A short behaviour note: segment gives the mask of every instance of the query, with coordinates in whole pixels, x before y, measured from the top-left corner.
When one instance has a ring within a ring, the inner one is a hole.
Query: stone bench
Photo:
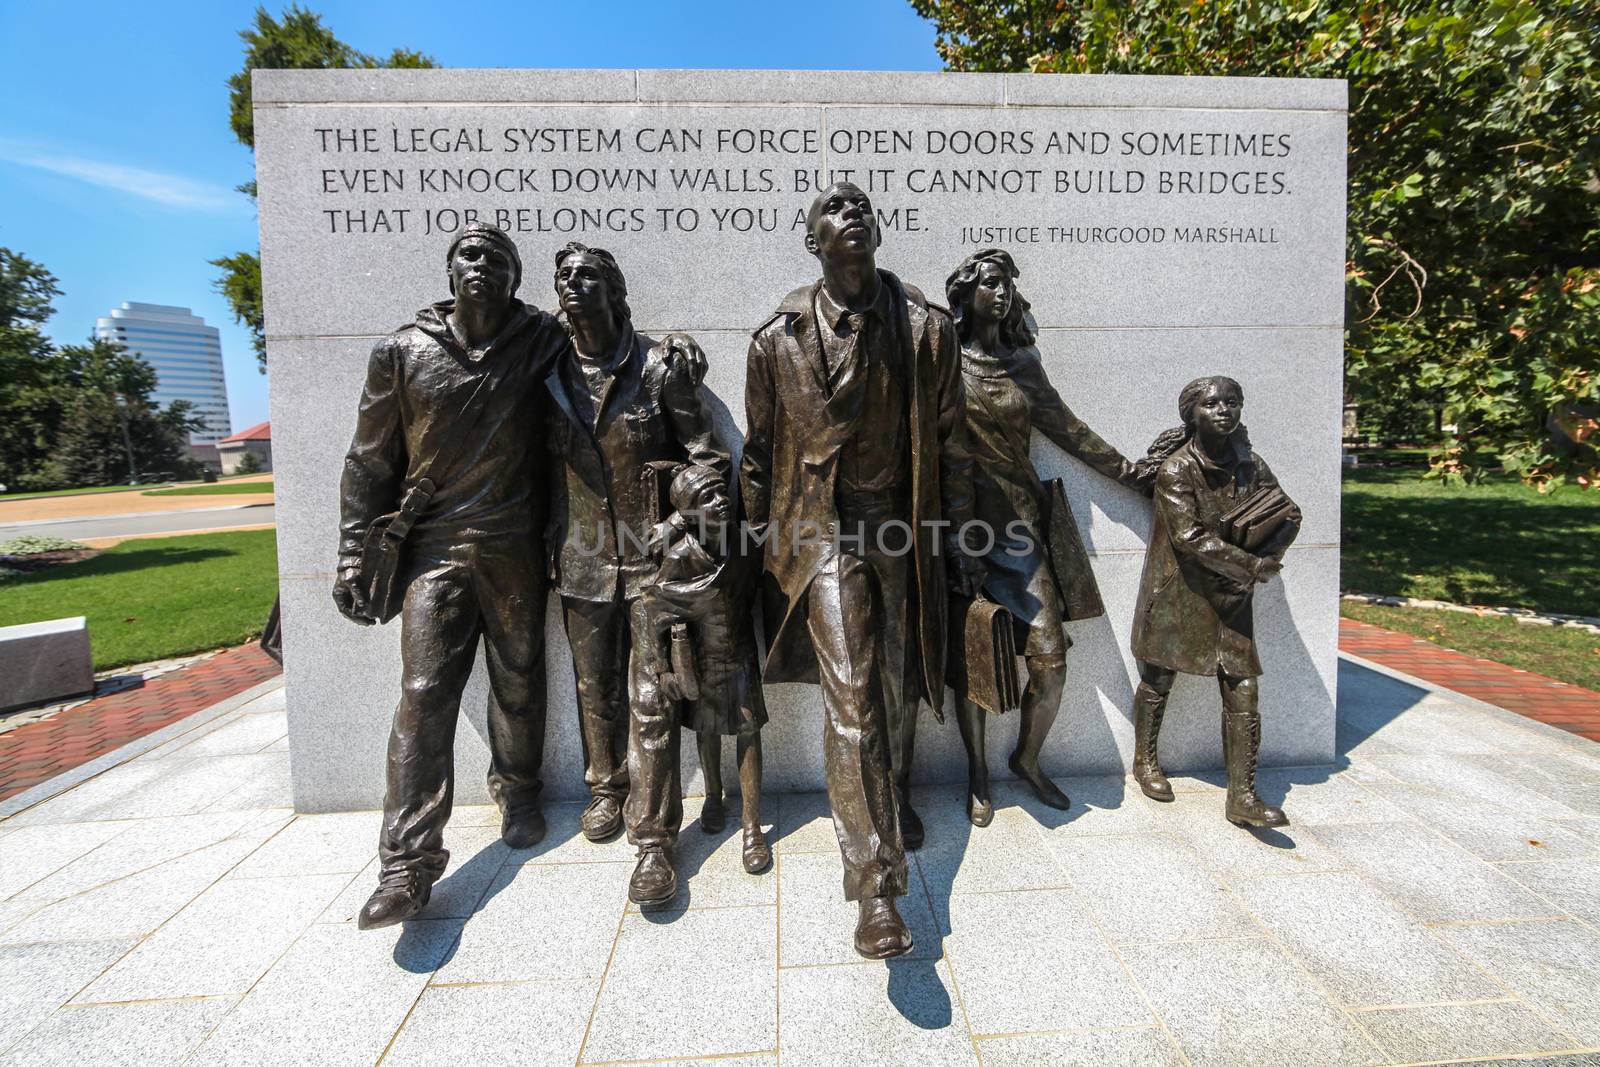
[[[95,687],[86,617],[77,616],[34,623],[0,627],[0,711],[91,693]]]

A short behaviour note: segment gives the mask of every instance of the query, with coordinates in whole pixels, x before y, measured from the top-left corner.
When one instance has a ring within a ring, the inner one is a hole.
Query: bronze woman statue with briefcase
[[[968,536],[967,549],[982,555],[981,599],[957,607],[965,616],[952,620],[952,638],[967,645],[950,656],[955,671],[958,719],[969,763],[968,815],[974,826],[987,826],[993,815],[984,748],[985,714],[1007,711],[1005,678],[992,682],[987,672],[1015,665],[1006,653],[1014,649],[1024,655],[1029,677],[1021,693],[1019,738],[1008,765],[1047,805],[1066,810],[1070,800],[1041,770],[1038,757],[1057,715],[1065,680],[1068,639],[1061,622],[1100,616],[1105,610],[1059,479],[1045,484],[1034,469],[1029,444],[1034,429],[1099,473],[1131,488],[1141,488],[1135,466],[1073,414],[1047,379],[1025,314],[1030,306],[1014,287],[1020,273],[1009,253],[988,248],[971,254],[947,279],[946,292],[962,346],[966,429],[973,470],[974,515],[985,545]],[[973,647],[999,608],[1012,617],[1013,641],[1007,642],[1003,633],[980,649]]]

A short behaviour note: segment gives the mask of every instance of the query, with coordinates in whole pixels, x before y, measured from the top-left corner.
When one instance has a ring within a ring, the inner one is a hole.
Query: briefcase
[[[959,693],[964,686],[968,700],[992,714],[1001,714],[1020,707],[1021,687],[1016,660],[1014,617],[1006,608],[988,599],[952,596],[946,678]]]
[[[1065,493],[1064,480],[1057,478],[1047,483],[1046,539],[1050,566],[1062,600],[1063,618],[1070,622],[1104,616],[1105,610],[1090,562],[1081,540]]]
[[[399,576],[406,538],[434,491],[432,480],[425,478],[409,490],[400,509],[373,519],[364,536],[359,564],[359,581],[367,602],[367,616],[381,625],[392,620],[402,609],[404,597]]]

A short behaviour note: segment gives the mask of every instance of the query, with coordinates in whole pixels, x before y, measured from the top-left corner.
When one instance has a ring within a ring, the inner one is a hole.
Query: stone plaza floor
[[[1247,833],[1224,822],[1219,777],[1176,777],[1177,802],[1158,806],[1120,777],[1060,779],[1075,807],[1056,813],[1003,784],[990,828],[968,826],[959,785],[920,791],[928,843],[913,859],[913,892],[903,903],[918,945],[911,957],[884,964],[858,960],[849,947],[854,908],[841,900],[839,860],[822,795],[769,797],[777,864],[758,878],[739,869],[737,828],[710,838],[689,822],[679,850],[686,884],[674,909],[642,913],[625,902],[631,853],[623,840],[595,846],[576,835],[577,804],[550,805],[548,839],[526,852],[503,847],[492,807],[458,807],[447,837],[453,861],[423,918],[391,930],[358,932],[352,918],[375,882],[376,812],[298,817],[290,809],[283,692],[274,681],[141,740],[122,752],[0,804],[0,847],[0,1064],[535,1064],[699,1062],[731,1067],[778,1064],[1391,1064],[1520,1058],[1566,1065],[1600,1062],[1600,744],[1348,658],[1341,663],[1339,757],[1335,766],[1264,771],[1262,790],[1295,820],[1282,832]]]

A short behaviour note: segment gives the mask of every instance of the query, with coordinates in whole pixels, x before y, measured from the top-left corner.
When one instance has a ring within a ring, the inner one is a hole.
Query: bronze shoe
[[[726,824],[726,806],[723,796],[712,796],[708,795],[703,804],[700,817],[700,823],[702,831],[708,834],[716,834],[722,832]]]
[[[544,837],[547,829],[545,819],[541,810],[536,808],[516,813],[508,811],[502,817],[502,840],[510,849],[527,849],[540,842]]]
[[[743,839],[742,860],[745,871],[752,875],[761,873],[771,866],[773,857],[770,845],[759,826],[743,827]]]
[[[868,959],[886,959],[906,954],[913,949],[913,941],[909,930],[899,913],[892,897],[865,897],[858,901],[858,922],[854,937],[854,946],[858,954]]]
[[[672,865],[670,853],[660,848],[647,848],[641,851],[638,862],[629,882],[629,900],[640,906],[658,906],[670,902],[677,892],[677,877]]]
[[[580,817],[580,828],[585,838],[593,842],[604,841],[617,833],[622,825],[621,804],[617,799],[609,796],[596,796],[590,802]]]
[[[994,811],[992,801],[989,797],[985,796],[981,798],[969,791],[967,799],[967,816],[974,827],[987,827],[992,821]]]
[[[1052,780],[1036,767],[1028,768],[1014,752],[1008,761],[1008,765],[1013,774],[1028,784],[1042,803],[1057,810],[1066,810],[1070,808],[1070,799]]]
[[[431,895],[432,879],[424,873],[411,869],[399,869],[381,874],[379,885],[363,906],[357,917],[358,928],[364,930],[391,926],[416,916],[427,904]]]

